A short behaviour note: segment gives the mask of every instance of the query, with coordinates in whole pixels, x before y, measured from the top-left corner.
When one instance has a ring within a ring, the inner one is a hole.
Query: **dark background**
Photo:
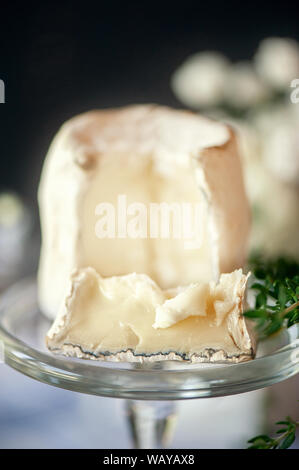
[[[169,86],[169,80],[172,73],[189,54],[202,50],[220,50],[234,60],[251,59],[260,39],[269,36],[285,36],[299,39],[299,2],[280,1],[270,4],[263,2],[228,2],[216,3],[208,0],[192,2],[130,2],[113,0],[108,2],[58,2],[34,4],[29,2],[0,4],[0,78],[4,80],[6,89],[6,103],[0,106],[0,189],[14,189],[34,202],[42,163],[51,139],[61,124],[71,116],[89,109],[124,105],[131,103],[154,102],[180,107]]]

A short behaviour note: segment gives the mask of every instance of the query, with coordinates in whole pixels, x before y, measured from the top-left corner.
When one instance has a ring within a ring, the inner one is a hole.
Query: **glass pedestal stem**
[[[141,449],[158,449],[165,448],[168,446],[172,436],[176,419],[175,409],[175,405],[173,401],[150,401],[126,400],[125,405],[125,409],[128,423],[132,438],[134,448]]]

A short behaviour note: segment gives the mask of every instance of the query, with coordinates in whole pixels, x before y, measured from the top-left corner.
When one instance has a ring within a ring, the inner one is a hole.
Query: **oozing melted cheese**
[[[88,268],[79,271],[74,275],[70,294],[63,309],[53,325],[48,335],[48,346],[53,350],[58,349],[63,352],[63,348],[70,346],[80,348],[82,352],[96,357],[100,355],[109,355],[130,350],[136,355],[168,354],[172,352],[189,359],[194,353],[199,354],[207,348],[216,350],[224,350],[227,355],[237,356],[241,353],[249,354],[249,350],[241,350],[235,341],[234,334],[229,325],[229,314],[241,314],[246,277],[239,271],[221,277],[219,284],[199,284],[178,290],[162,291],[148,276],[133,273],[129,275],[104,279],[99,276],[94,269]],[[221,306],[219,318],[217,309]],[[168,306],[172,302],[172,311]]]

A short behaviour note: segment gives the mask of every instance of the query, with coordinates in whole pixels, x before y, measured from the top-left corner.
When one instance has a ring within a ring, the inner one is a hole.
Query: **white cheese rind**
[[[73,269],[93,265],[102,275],[123,274],[136,271],[152,275],[143,257],[151,258],[151,254],[147,255],[145,245],[136,240],[128,240],[126,247],[119,245],[119,253],[129,254],[119,272],[113,272],[117,267],[114,259],[109,258],[115,250],[102,247],[101,256],[93,256],[93,250],[88,257],[83,247],[90,245],[89,238],[85,239],[86,226],[89,222],[84,216],[92,185],[113,158],[123,158],[124,168],[132,169],[141,167],[150,158],[156,171],[175,182],[176,175],[188,170],[191,166],[202,201],[207,207],[208,215],[205,224],[211,252],[208,256],[198,253],[195,265],[192,256],[180,252],[176,267],[174,263],[176,244],[169,252],[161,246],[156,252],[153,278],[168,287],[203,280],[217,279],[220,272],[229,272],[243,265],[247,254],[247,241],[250,223],[250,216],[234,134],[228,127],[191,113],[152,106],[134,106],[117,110],[93,111],[74,118],[64,124],[51,145],[45,163],[39,189],[39,199],[42,233],[42,245],[38,277],[38,293],[41,310],[51,318],[55,317],[64,295],[67,280]],[[87,233],[95,230],[92,222]],[[204,268],[202,272],[197,272],[201,264]]]
[[[209,292],[199,288],[199,296],[190,295],[188,300],[188,288],[179,293],[163,291],[147,276],[134,273],[124,276],[117,276],[104,279],[92,268],[86,268],[73,272],[68,291],[59,313],[47,336],[47,344],[49,349],[54,352],[76,357],[103,360],[122,360],[130,362],[160,361],[165,359],[180,360],[195,362],[217,362],[221,361],[238,362],[254,358],[255,345],[242,314],[246,285],[248,276],[242,275],[241,270],[221,276],[219,284],[209,284]],[[168,302],[170,294],[179,308],[182,304],[180,298],[183,292],[185,296],[184,303],[190,308],[191,316],[187,314],[167,328],[154,328],[153,324],[157,316],[157,310]],[[227,305],[227,312],[221,316],[220,322],[215,305],[218,301]],[[198,307],[198,316],[194,315]],[[201,288],[201,284],[193,287]],[[200,300],[203,293],[203,302]]]
[[[156,307],[156,314],[154,328],[167,328],[191,316],[200,316],[207,317],[211,302],[213,300],[213,310],[215,314],[215,325],[220,327],[226,316],[235,308],[240,309],[239,302],[243,302],[244,291],[249,275],[245,276],[240,268],[231,273],[221,274],[217,284],[213,281],[206,283],[197,283],[180,289],[180,292],[172,294],[172,296]]]

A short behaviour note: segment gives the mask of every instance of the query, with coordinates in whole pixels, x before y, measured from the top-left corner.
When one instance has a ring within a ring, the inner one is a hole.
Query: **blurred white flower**
[[[260,78],[252,66],[250,62],[240,62],[231,66],[228,76],[225,89],[226,102],[235,107],[240,108],[247,108],[261,103],[269,97],[270,93],[268,88]]]
[[[255,124],[260,133],[263,147],[262,152],[263,163],[277,178],[287,183],[299,185],[299,113],[296,105],[289,103],[284,103],[283,105],[277,106],[273,106],[259,113],[255,118]]]
[[[24,256],[24,250],[28,248],[26,244],[32,229],[33,220],[29,209],[24,205],[22,201],[16,194],[8,192],[0,193],[0,290],[7,286],[12,279],[22,273]],[[26,264],[29,264],[27,259]]]
[[[299,209],[299,186],[285,181],[277,172],[273,171],[272,166],[265,156],[271,146],[271,136],[265,133],[264,125],[274,130],[276,125],[274,123],[279,117],[283,120],[284,113],[280,114],[282,109],[276,111],[272,110],[267,112],[267,118],[264,112],[255,117],[255,120],[251,121],[225,119],[236,131],[243,168],[246,190],[251,204],[253,215],[253,222],[250,241],[250,248],[262,250],[265,255],[272,256],[283,254],[299,257],[299,239],[298,235],[299,223],[298,215]],[[286,152],[282,160],[286,157]]]
[[[290,99],[292,79],[299,78],[299,44],[292,39],[270,38],[262,41],[254,58],[254,62],[244,62],[232,64],[220,54],[207,52],[193,55],[172,76],[172,87],[177,97],[186,105],[193,108],[203,108],[212,117],[225,121],[235,128],[243,164],[245,184],[253,212],[253,223],[251,239],[251,249],[262,249],[264,254],[272,256],[283,254],[299,257],[299,127],[299,105],[292,104]],[[242,120],[232,119],[231,115],[225,114],[223,103],[245,112]],[[275,90],[282,92],[279,104],[271,103]]]
[[[299,78],[299,45],[295,40],[287,38],[274,38],[266,38],[261,42],[254,58],[256,69],[259,75],[272,87],[279,90],[283,90],[290,87],[291,81],[295,78]]]
[[[251,190],[254,190],[253,213],[253,222],[251,238],[251,248],[261,250],[262,253],[268,256],[288,255],[299,258],[299,240],[298,233],[299,225],[298,220],[299,192],[298,187],[287,184],[275,177],[262,163],[259,167],[251,168]]]
[[[224,91],[226,86],[230,63],[226,57],[219,53],[215,52],[202,52],[190,56],[174,73],[171,80],[171,86],[176,96],[186,105],[193,108],[199,108],[217,105],[223,101],[224,97]]]
[[[15,194],[6,192],[8,193],[0,193],[0,226],[9,227],[14,225],[18,223],[23,216],[24,207],[22,202]]]

